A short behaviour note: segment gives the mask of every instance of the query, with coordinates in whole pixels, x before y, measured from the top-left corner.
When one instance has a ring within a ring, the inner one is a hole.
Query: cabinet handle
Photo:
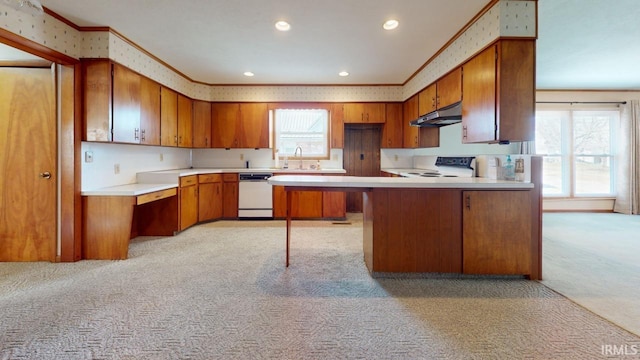
[[[432,99],[432,108],[435,108],[436,106],[436,99],[434,96]]]
[[[364,113],[361,113],[361,122],[364,122]]]
[[[174,136],[174,142],[177,146],[178,142],[178,136],[176,136],[178,135]]]
[[[438,107],[440,104],[440,96],[438,96],[440,95],[436,96],[437,101],[436,102]]]
[[[367,113],[366,116],[366,122],[369,122],[369,113]]]
[[[136,128],[134,130],[134,139],[136,140],[140,140],[139,135],[139,130],[140,129]]]
[[[463,126],[463,130],[462,135],[463,139],[466,139],[467,137],[467,126]]]
[[[144,141],[142,142],[146,141],[146,130],[144,129],[142,130],[141,131],[141,141]]]
[[[51,177],[51,173],[47,171],[46,172],[40,173],[39,176],[44,179],[50,179]]]
[[[470,195],[467,195],[465,198],[465,206],[467,210],[470,210],[471,206],[470,205]]]
[[[208,138],[205,138],[205,147],[209,147]]]

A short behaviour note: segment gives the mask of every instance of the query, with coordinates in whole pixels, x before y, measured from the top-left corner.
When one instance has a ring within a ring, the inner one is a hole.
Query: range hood
[[[410,126],[425,127],[439,127],[454,124],[462,121],[462,114],[461,101],[421,116],[417,119],[410,122]]]

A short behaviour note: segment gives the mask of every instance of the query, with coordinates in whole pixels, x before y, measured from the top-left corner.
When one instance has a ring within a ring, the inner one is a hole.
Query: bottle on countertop
[[[512,181],[515,180],[515,170],[510,155],[506,155],[506,162],[504,166],[504,179]]]
[[[284,160],[283,169],[288,169],[288,157],[286,156],[285,155]]]
[[[525,173],[524,166],[524,159],[522,158],[517,158],[515,161],[515,180],[521,182],[525,181],[525,176],[524,171]]]

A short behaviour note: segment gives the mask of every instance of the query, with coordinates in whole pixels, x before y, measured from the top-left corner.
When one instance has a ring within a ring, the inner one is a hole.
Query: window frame
[[[543,194],[543,198],[564,199],[614,198],[616,196],[615,179],[616,155],[616,121],[620,121],[620,107],[600,106],[577,106],[572,103],[541,106],[539,103],[536,109],[536,119],[538,116],[538,112],[565,112],[569,115],[561,119],[561,135],[560,154],[548,154],[538,152],[538,146],[536,146],[536,154],[544,158],[559,157],[562,165],[561,175],[562,189],[560,194]],[[618,112],[617,118],[609,119],[609,154],[583,154],[575,152],[575,124],[576,120],[574,116],[575,112]],[[608,157],[610,162],[609,175],[609,183],[610,192],[606,194],[602,193],[577,193],[577,159],[584,156],[591,157]]]
[[[301,159],[306,160],[330,160],[331,156],[331,139],[332,131],[331,127],[332,123],[331,119],[332,113],[332,105],[327,103],[310,103],[306,102],[304,103],[270,103],[268,106],[269,118],[270,138],[272,146],[272,158],[275,159],[278,148],[277,145],[277,141],[275,111],[285,109],[299,110],[320,109],[327,111],[327,134],[325,146],[326,150],[326,156],[308,156],[303,153]],[[284,159],[285,156],[289,157],[293,157],[293,155],[286,155],[278,154],[279,159]]]

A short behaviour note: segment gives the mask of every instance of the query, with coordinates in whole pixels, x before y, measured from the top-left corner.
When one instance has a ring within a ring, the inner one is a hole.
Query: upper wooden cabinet
[[[268,112],[267,103],[214,103],[212,106],[212,147],[217,148],[269,148],[269,135]]]
[[[419,95],[417,94],[404,102],[403,107],[403,148],[416,148],[439,147],[439,127],[415,127],[409,125],[410,121],[416,119],[419,115]]]
[[[330,124],[330,134],[331,138],[330,147],[333,148],[344,148],[344,115],[343,104],[339,103],[331,104],[330,117],[331,117]]]
[[[535,139],[535,40],[500,40],[473,58],[463,65],[463,86],[464,100],[462,104],[462,142],[467,143],[490,143],[516,141],[530,141]]]
[[[105,59],[101,60],[83,60],[82,65],[84,122],[86,131],[82,139],[89,141],[110,141],[128,143],[159,145],[160,103],[160,85],[132,71],[125,67]]]
[[[458,67],[435,82],[427,87],[419,93],[419,115],[423,115],[442,108],[453,104],[462,100],[462,68]]]
[[[177,92],[163,86],[161,89],[161,146],[177,146],[178,144],[177,122],[178,110],[178,96]]]
[[[182,94],[178,94],[177,113],[177,126],[178,146],[190,148],[193,146],[193,101]]]
[[[343,115],[344,123],[385,123],[385,103],[347,103],[343,105],[344,114]]]
[[[404,126],[403,111],[403,103],[386,103],[386,121],[383,128],[381,143],[381,148],[403,148],[403,130]]]
[[[205,101],[193,100],[193,148],[210,148],[212,144],[211,143],[211,103]]]

